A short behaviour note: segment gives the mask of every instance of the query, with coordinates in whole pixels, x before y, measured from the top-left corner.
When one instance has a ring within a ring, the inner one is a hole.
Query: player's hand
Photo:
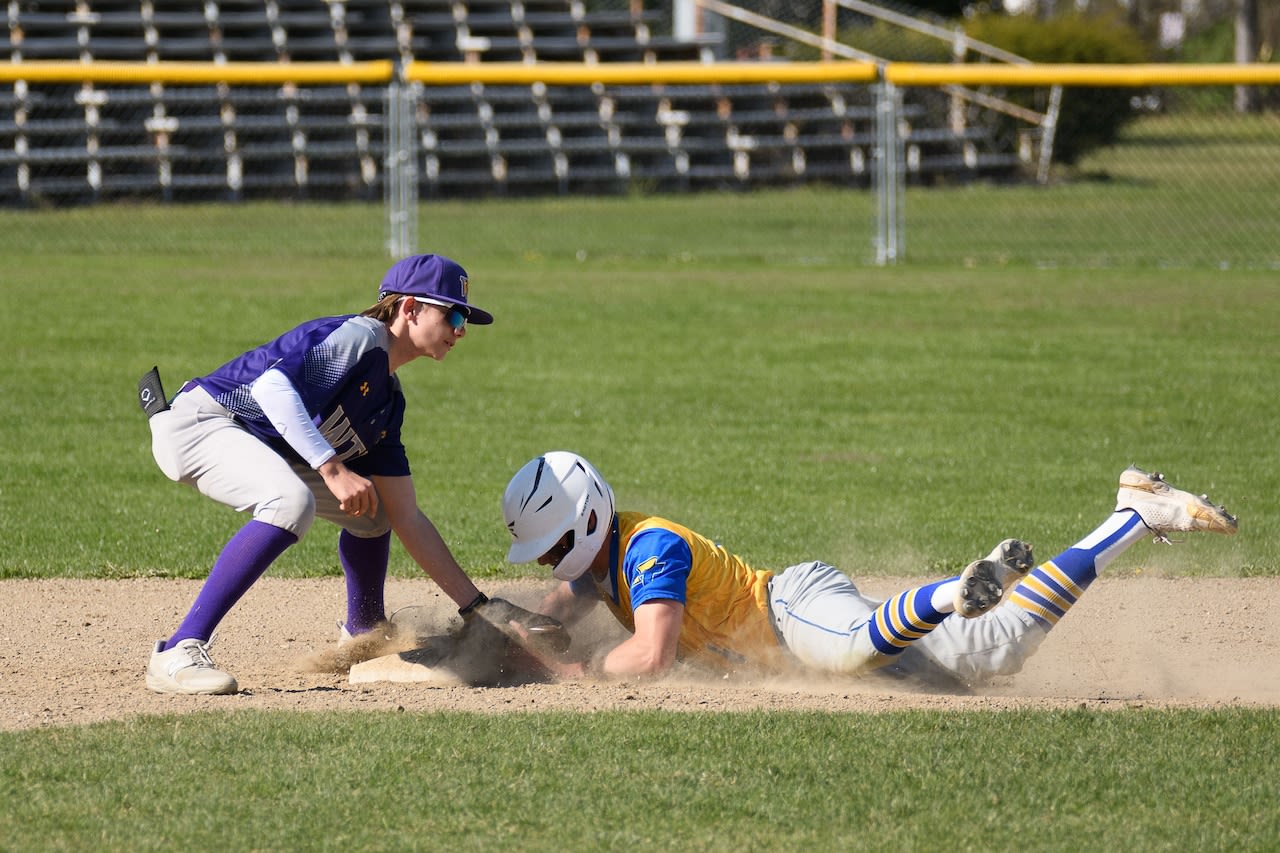
[[[569,680],[585,678],[587,668],[584,662],[563,660],[562,656],[568,647],[568,634],[564,631],[565,641],[562,647],[551,648],[545,639],[540,639],[517,621],[509,622],[510,631],[520,638],[519,644],[526,654],[533,658],[536,663],[559,680]]]
[[[537,655],[558,656],[567,651],[571,643],[571,637],[561,622],[551,617],[524,609],[502,598],[494,598],[483,602],[469,611],[464,618],[469,627],[478,622],[493,627],[504,635]]]
[[[344,513],[357,517],[370,517],[376,514],[378,506],[378,498],[375,486],[370,480],[349,469],[341,462],[330,458],[317,469],[332,494],[338,499],[340,508]]]

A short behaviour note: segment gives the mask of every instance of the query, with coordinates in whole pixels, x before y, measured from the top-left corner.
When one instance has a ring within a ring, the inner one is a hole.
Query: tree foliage
[[[1148,49],[1134,31],[1122,21],[1109,17],[1089,17],[1073,14],[1043,21],[1027,16],[983,15],[968,21],[965,28],[967,35],[1037,62],[1122,64],[1143,62],[1149,59]],[[1059,163],[1073,164],[1090,151],[1115,142],[1123,126],[1136,117],[1130,101],[1144,93],[1128,88],[1071,87],[1064,91],[1055,137],[1054,157]],[[1006,95],[1010,99],[1042,110],[1045,105],[1029,103],[1037,96],[1032,90],[1012,90]]]

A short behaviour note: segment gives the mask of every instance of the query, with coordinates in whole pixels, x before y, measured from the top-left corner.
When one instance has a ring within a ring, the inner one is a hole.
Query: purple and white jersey
[[[285,374],[295,387],[316,427],[335,450],[337,458],[360,475],[407,476],[410,471],[400,434],[406,405],[398,378],[389,372],[389,335],[385,323],[356,314],[309,320],[277,338],[235,358],[212,373],[193,380],[233,414],[246,429],[289,459],[300,459],[297,453],[286,443],[249,390],[255,381],[272,368]]]

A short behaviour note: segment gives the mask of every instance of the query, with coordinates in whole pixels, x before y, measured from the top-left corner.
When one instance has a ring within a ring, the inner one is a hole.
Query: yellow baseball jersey
[[[781,667],[784,653],[769,618],[768,584],[774,573],[753,568],[712,541],[683,526],[663,518],[636,513],[618,513],[610,542],[610,574],[601,582],[588,573],[573,585],[579,594],[594,589],[628,631],[635,631],[634,609],[655,599],[679,601],[685,606],[677,656],[731,670],[746,665],[774,669]]]

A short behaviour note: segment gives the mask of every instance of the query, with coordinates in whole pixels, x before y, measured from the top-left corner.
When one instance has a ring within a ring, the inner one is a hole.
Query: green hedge
[[[1071,14],[1043,21],[1030,16],[987,14],[963,21],[966,35],[1037,62],[1122,64],[1150,61],[1149,51],[1138,33],[1125,23],[1112,17]],[[1145,90],[1106,88],[1073,88],[1065,90],[1055,138],[1054,161],[1071,165],[1096,148],[1115,143],[1123,126],[1137,116],[1130,104],[1132,98],[1145,96]],[[843,28],[838,35],[841,42],[890,61],[946,62],[951,59],[951,45],[941,40],[878,21],[861,26]],[[1013,88],[1004,94],[1007,99],[1042,112],[1047,108],[1047,92],[1042,89]],[[817,59],[818,50],[804,45],[788,44],[784,55],[793,60]],[[1012,138],[1016,129],[1011,118],[1000,135]]]
[[[989,43],[1036,62],[1124,64],[1149,61],[1149,51],[1135,31],[1123,22],[1109,17],[1089,17],[1073,14],[1043,21],[1027,16],[984,15],[966,22],[966,34],[973,39]],[[1144,95],[1146,91],[1129,88],[1102,88],[1072,87],[1064,91],[1054,144],[1054,160],[1070,166],[1094,149],[1114,143],[1118,139],[1122,128],[1137,116],[1131,105],[1131,99]],[[1043,111],[1045,103],[1032,103],[1037,98],[1044,99],[1044,92],[1030,89],[1013,89],[1006,95],[1008,99]]]

